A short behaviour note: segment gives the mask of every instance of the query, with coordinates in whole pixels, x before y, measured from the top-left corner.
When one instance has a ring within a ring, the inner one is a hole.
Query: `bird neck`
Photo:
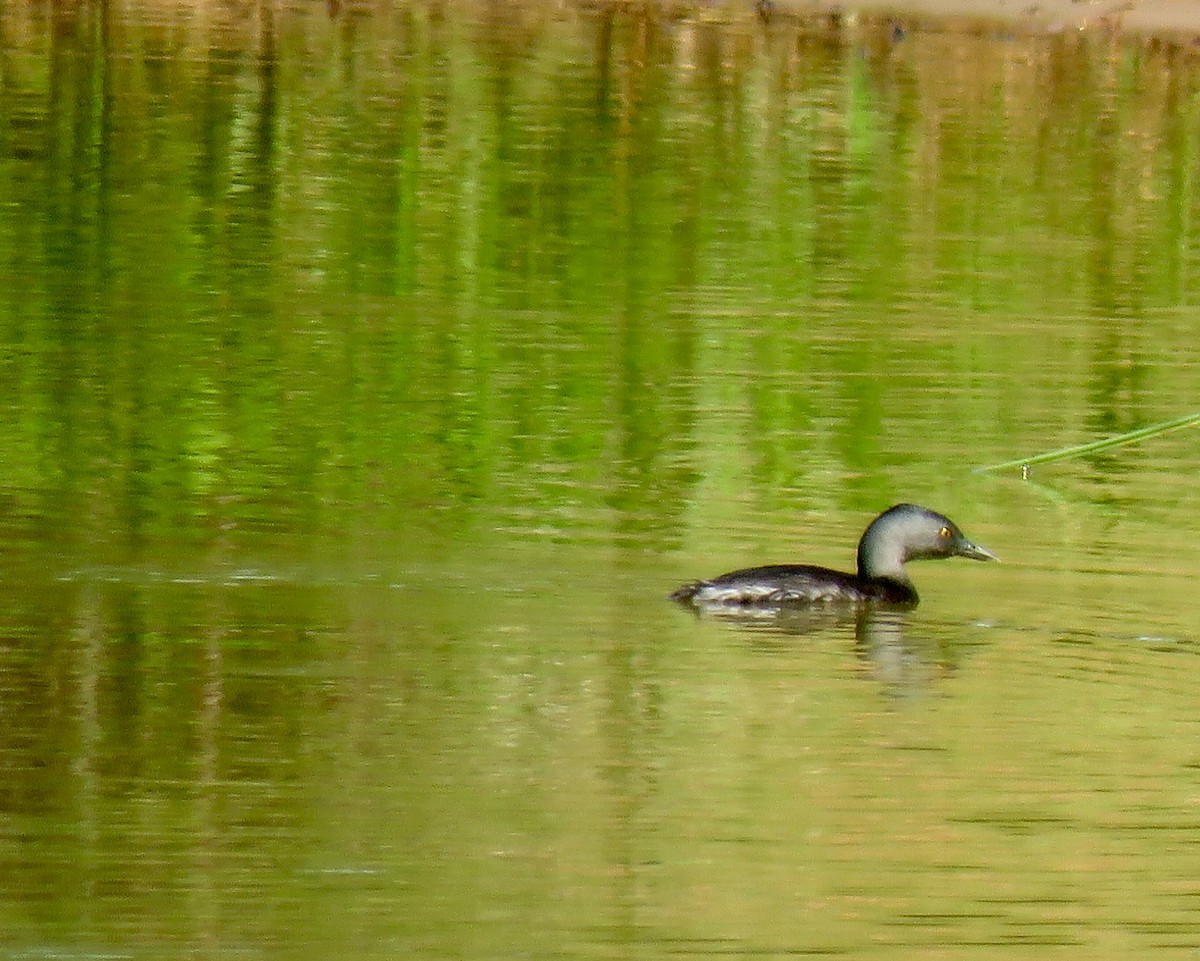
[[[904,585],[912,585],[904,566],[906,558],[904,546],[898,539],[888,536],[887,532],[872,527],[867,530],[858,546],[857,564],[859,576],[867,580],[886,579]]]

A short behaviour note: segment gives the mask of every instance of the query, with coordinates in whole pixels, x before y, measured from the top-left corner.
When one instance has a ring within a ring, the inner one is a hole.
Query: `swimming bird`
[[[992,552],[970,541],[953,521],[941,514],[914,504],[898,504],[881,513],[868,525],[858,544],[856,575],[818,566],[784,564],[747,568],[684,585],[670,595],[671,600],[697,607],[748,606],[858,605],[872,603],[911,607],[919,603],[919,596],[904,567],[907,561],[959,556],[979,560],[999,560]]]

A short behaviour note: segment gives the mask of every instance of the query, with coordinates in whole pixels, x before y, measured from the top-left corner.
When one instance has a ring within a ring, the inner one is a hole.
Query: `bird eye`
[[[944,539],[949,538],[952,536],[950,528],[944,525],[939,532],[939,537]]]

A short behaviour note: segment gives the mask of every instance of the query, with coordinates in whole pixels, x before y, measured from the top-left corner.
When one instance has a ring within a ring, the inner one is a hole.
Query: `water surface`
[[[1200,942],[1196,841],[1200,770],[1193,676],[1199,646],[1194,430],[1035,469],[1028,480],[973,468],[1178,417],[1196,408],[1198,64],[1188,49],[1094,35],[1019,36],[973,27],[728,11],[419,4],[200,6],[145,2],[70,9],[18,3],[0,10],[0,783],[0,949],[12,958],[351,957],[1193,957]],[[847,567],[866,521],[901,499],[934,506],[1003,558],[1002,566],[949,562],[913,567],[923,605],[866,623],[696,619],[664,599],[682,581],[753,563],[803,561]]]

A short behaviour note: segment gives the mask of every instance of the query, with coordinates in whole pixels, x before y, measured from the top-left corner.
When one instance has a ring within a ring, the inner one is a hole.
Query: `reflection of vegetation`
[[[885,25],[813,21],[660,22],[643,8],[565,14],[530,6],[505,22],[468,23],[418,3],[362,19],[291,10],[252,21],[171,22],[90,7],[4,11],[0,243],[9,271],[1,333],[11,416],[3,424],[7,487],[54,493],[54,503],[26,507],[87,519],[78,536],[131,543],[161,535],[342,530],[368,506],[393,525],[460,523],[474,504],[569,525],[578,512],[611,512],[620,531],[671,536],[697,477],[793,509],[832,493],[865,510],[889,496],[888,469],[944,460],[947,423],[988,447],[971,460],[1145,423],[1191,386],[1156,383],[1161,400],[1138,391],[1136,414],[1093,421],[1086,410],[1121,408],[1123,387],[1089,345],[1113,351],[1112,325],[1146,324],[1135,350],[1170,352],[1191,332],[1146,320],[1147,308],[1179,306],[1189,289],[1196,74],[1174,53],[1064,37],[992,38],[950,33],[893,35]],[[1068,315],[1024,337],[1021,316]],[[1042,363],[1047,346],[1063,359],[1055,370]]]

